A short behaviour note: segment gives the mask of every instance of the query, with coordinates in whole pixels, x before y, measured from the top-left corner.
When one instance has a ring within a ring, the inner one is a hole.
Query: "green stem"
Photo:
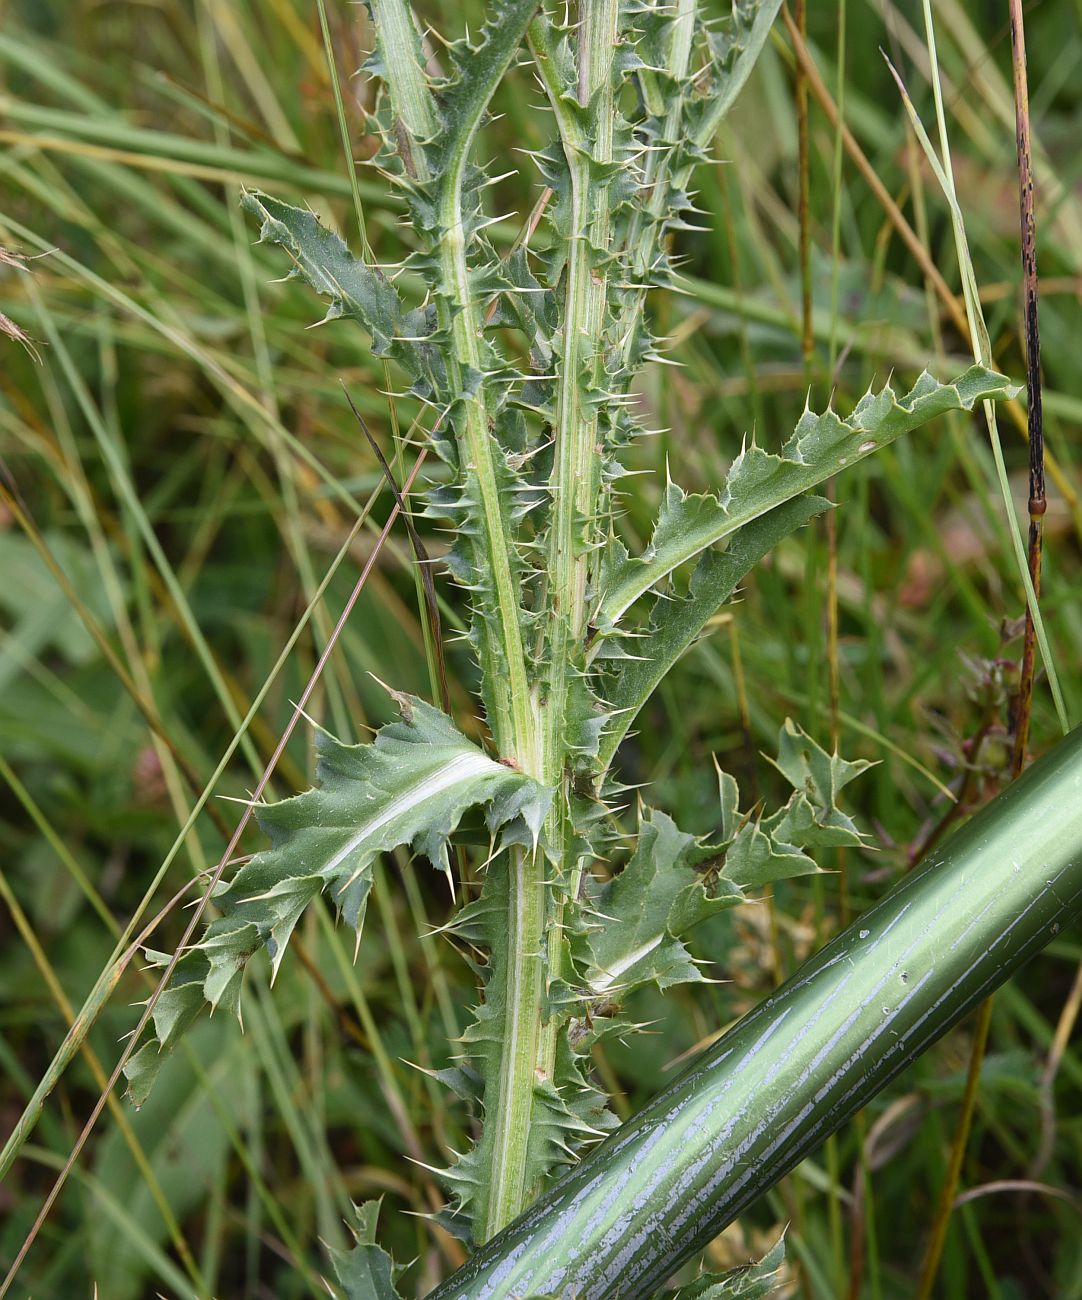
[[[488,1194],[482,1201],[484,1211],[473,1224],[477,1240],[486,1241],[519,1215],[536,1191],[537,1173],[531,1166],[529,1137],[533,1120],[535,1071],[541,1038],[545,961],[544,934],[546,907],[545,855],[515,848],[506,856],[507,884],[507,958],[502,988],[506,1009],[501,1057],[495,1097],[485,1096],[487,1171]]]
[[[489,697],[489,720],[500,756],[515,759],[524,770],[540,777],[533,707],[521,634],[521,612],[509,545],[510,526],[498,480],[484,386],[465,401],[465,449],[479,500],[483,538],[482,545],[495,589],[498,633],[493,635],[486,620],[481,621],[481,662]],[[448,376],[454,391],[463,391],[463,374],[466,369],[480,371],[480,324],[470,292],[460,216],[449,211],[447,233],[440,244],[444,282],[451,290],[451,329],[455,347],[448,360]]]
[[[594,181],[592,166],[608,167],[613,161],[615,112],[614,59],[618,35],[619,0],[594,0],[581,6],[578,34],[578,103],[597,127],[589,139],[565,99],[568,88],[560,83],[553,63],[548,24],[538,19],[530,27],[530,41],[540,75],[556,119],[570,179],[570,239],[557,377],[554,462],[550,483],[553,517],[549,532],[548,561],[550,623],[547,631],[545,700],[537,705],[541,720],[542,780],[562,791],[550,818],[549,836],[560,849],[562,882],[555,892],[551,922],[536,937],[546,945],[546,973],[549,983],[562,975],[564,900],[575,897],[580,866],[566,857],[573,838],[569,821],[570,693],[575,674],[585,671],[584,645],[590,558],[594,552],[600,475],[598,394],[604,385],[604,336],[607,308],[606,262],[610,250],[611,220],[608,183]],[[561,1021],[554,1015],[542,1023],[532,1072],[544,1079],[552,1078]]]
[[[544,780],[556,785],[565,777],[568,694],[572,673],[584,667],[582,644],[587,622],[586,595],[594,516],[597,506],[600,466],[597,447],[599,415],[596,397],[603,383],[603,336],[607,299],[604,263],[609,254],[610,232],[609,186],[593,182],[592,165],[608,166],[613,160],[614,95],[613,66],[619,8],[617,0],[595,0],[581,6],[578,48],[578,103],[584,109],[590,106],[597,133],[589,139],[566,99],[567,91],[554,68],[548,24],[538,19],[530,28],[530,41],[543,85],[556,118],[570,181],[569,251],[559,353],[554,433],[555,453],[550,485],[553,513],[548,546],[548,605],[553,615],[547,637],[548,676],[545,701],[541,707]]]
[[[471,291],[462,211],[463,181],[477,129],[507,62],[498,58],[486,61],[485,73],[469,84],[470,94],[454,124],[442,123],[421,63],[421,52],[410,8],[404,0],[373,0],[372,11],[399,133],[399,146],[407,171],[419,181],[436,186],[438,194],[439,257],[442,289],[437,305],[440,328],[450,332],[452,346],[446,358],[450,390],[458,395],[466,392],[465,376],[483,371],[481,349],[482,323],[478,304]],[[464,444],[467,493],[478,502],[481,534],[477,544],[494,587],[495,627],[481,618],[479,655],[489,698],[489,720],[499,752],[536,775],[538,767],[534,720],[521,633],[521,613],[509,540],[512,531],[499,486],[496,457],[499,453],[490,432],[490,412],[484,383],[464,400]],[[508,62],[518,46],[515,31],[524,28],[536,5],[518,3],[501,32]],[[442,166],[434,176],[424,144],[439,136]]]
[[[495,46],[470,84],[454,122],[441,125],[420,64],[415,30],[403,0],[373,0],[373,10],[397,119],[406,137],[399,143],[407,171],[436,190],[441,290],[437,300],[440,327],[449,333],[452,345],[446,360],[450,390],[458,395],[468,393],[467,376],[484,374],[481,311],[471,289],[463,216],[463,184],[473,140],[496,83],[516,49],[536,5],[513,3],[493,39]],[[516,1216],[536,1189],[529,1150],[541,1026],[546,914],[545,856],[516,847],[492,871],[507,870],[508,958],[490,977],[501,985],[488,993],[506,1009],[499,1074],[485,1094],[487,1187],[474,1232],[483,1241]],[[489,720],[500,755],[516,760],[522,769],[540,777],[546,767],[539,739],[535,697],[531,695],[521,631],[521,613],[506,496],[501,490],[486,387],[483,379],[464,400],[460,440],[469,497],[476,502],[480,534],[475,545],[491,583],[492,619],[480,619],[479,653],[486,690]],[[435,176],[423,145],[438,135],[440,168]]]
[[[655,74],[649,69],[639,73],[643,96],[651,114],[665,120],[661,138],[671,147],[656,147],[647,153],[643,165],[643,192],[648,196],[645,204],[635,208],[629,220],[626,243],[632,266],[631,280],[643,286],[627,298],[617,336],[621,338],[622,368],[626,368],[630,359],[638,324],[644,311],[652,265],[659,252],[653,237],[667,211],[672,186],[669,179],[672,143],[679,139],[682,131],[683,103],[679,96],[674,96],[668,114],[664,114],[664,99]],[[688,75],[699,0],[677,0],[666,70],[673,80],[682,81]],[[685,182],[688,174],[686,168],[682,176]]]

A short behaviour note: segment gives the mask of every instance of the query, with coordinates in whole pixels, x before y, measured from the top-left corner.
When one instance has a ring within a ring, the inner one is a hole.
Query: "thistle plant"
[[[325,893],[360,940],[376,856],[404,846],[451,874],[450,848],[463,821],[482,818],[490,841],[479,896],[461,905],[448,929],[479,975],[479,1007],[443,1080],[475,1108],[477,1141],[446,1170],[448,1225],[471,1244],[484,1243],[524,1210],[552,1177],[616,1123],[589,1069],[591,1046],[602,1036],[631,1029],[621,1010],[634,989],[703,979],[685,939],[698,922],[782,878],[816,871],[815,851],[862,841],[838,799],[863,766],[827,752],[790,721],[781,726],[776,764],[793,791],[780,809],[743,808],[735,779],[720,772],[717,833],[703,840],[679,829],[664,811],[632,803],[619,774],[619,748],[650,695],[756,563],[780,540],[831,507],[809,490],[939,415],[1007,394],[1004,377],[976,365],[947,385],[924,373],[904,395],[888,384],[865,395],[848,414],[806,409],[789,439],[748,440],[715,490],[696,495],[667,480],[648,545],[632,552],[619,526],[628,450],[641,434],[634,380],[664,349],[650,330],[650,288],[678,288],[677,239],[695,220],[691,183],[767,37],[779,0],[737,0],[722,19],[699,0],[585,0],[567,10],[528,0],[497,0],[482,31],[428,50],[407,0],[369,0],[377,44],[367,70],[379,88],[370,125],[379,142],[372,163],[405,203],[414,249],[400,268],[379,267],[357,255],[313,213],[252,192],[244,202],[291,271],[325,300],[328,320],[350,319],[427,412],[428,441],[446,467],[428,494],[426,514],[455,533],[445,567],[463,594],[488,738],[475,744],[431,704],[396,694],[400,718],[360,747],[318,734],[318,789],[258,811],[271,843],[216,891],[217,916],[154,1009],[155,1036],[128,1063],[131,1093],[143,1098],[168,1051],[206,1006],[238,1011],[246,961],[265,947],[276,970],[304,908]],[[493,168],[486,163],[483,130],[494,94],[506,75],[536,86],[552,139],[529,157],[542,188],[530,235],[505,255],[491,236]]]

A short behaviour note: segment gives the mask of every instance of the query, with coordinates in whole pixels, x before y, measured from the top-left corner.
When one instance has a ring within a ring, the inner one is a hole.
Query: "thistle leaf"
[[[723,831],[726,837],[724,877],[741,888],[762,886],[770,882],[819,871],[816,862],[803,850],[862,845],[864,839],[853,820],[836,805],[840,790],[872,765],[864,760],[848,762],[826,751],[791,720],[786,718],[779,735],[777,767],[795,789],[787,804],[767,818],[739,821],[736,784],[730,774],[718,772]]]
[[[247,191],[242,197],[242,206],[261,221],[260,242],[269,241],[283,247],[293,264],[287,278],[304,278],[319,295],[331,301],[325,319],[353,318],[371,334],[373,352],[378,356],[393,356],[414,379],[424,370],[421,344],[401,340],[402,308],[397,291],[378,268],[369,267],[353,254],[339,235],[323,225],[318,216],[310,210],[294,207],[259,191]]]
[[[348,1225],[356,1243],[349,1251],[327,1248],[336,1280],[345,1293],[346,1300],[401,1300],[395,1285],[396,1274],[400,1271],[386,1252],[376,1245],[375,1236],[380,1204],[377,1200],[360,1206],[354,1205],[355,1224]]]
[[[797,790],[802,790],[811,802],[820,808],[828,809],[833,807],[842,788],[868,769],[870,764],[862,759],[852,763],[842,759],[836,754],[829,754],[807,736],[796,724],[787,719],[782,728],[779,740],[779,751],[775,766]]]
[[[756,1263],[742,1267],[723,1275],[703,1274],[692,1283],[673,1292],[664,1293],[667,1300],[764,1300],[774,1294],[781,1280],[780,1273],[785,1257],[783,1237]]]
[[[307,904],[326,890],[359,938],[372,881],[373,864],[379,853],[407,845],[449,873],[448,840],[468,808],[484,807],[489,832],[536,845],[552,795],[531,778],[489,757],[459,732],[445,715],[415,697],[395,694],[401,717],[381,730],[371,744],[345,745],[323,732],[317,733],[317,788],[278,803],[259,807],[256,818],[272,842],[215,892],[214,901],[222,915],[208,926],[202,941],[179,961],[173,982],[158,1001],[154,1015],[156,1042],[147,1043],[130,1061],[126,1072],[136,1100],[148,1090],[161,1060],[206,1003],[238,1012],[241,982],[248,958],[265,946],[276,975],[293,929]]]
[[[768,511],[811,488],[938,415],[953,410],[970,410],[980,401],[1014,396],[1018,390],[1004,377],[975,364],[951,384],[941,384],[925,371],[909,393],[899,399],[889,384],[876,394],[868,392],[845,420],[829,409],[822,416],[806,411],[780,454],[770,453],[753,444],[745,447],[734,461],[719,496],[688,494],[670,481],[651,542],[639,558],[617,557],[606,572],[595,622],[603,632],[613,628],[631,604],[673,570]]]
[[[679,829],[665,813],[647,809],[642,822],[636,851],[622,871],[599,891],[591,906],[599,920],[587,929],[588,965],[584,976],[592,996],[620,995],[652,981],[662,990],[674,984],[701,980],[702,976],[680,938],[713,913],[743,901],[742,891],[729,881],[707,873],[706,865],[717,853]]]
[[[192,954],[179,963],[169,986],[160,996],[153,1012],[153,1022],[156,1041],[149,1042],[131,1057],[124,1069],[129,1099],[138,1110],[145,1103],[164,1063],[176,1043],[202,1012],[206,1004],[203,985],[207,972],[206,958],[199,954]],[[163,968],[171,961],[169,954],[147,951],[146,955],[151,966]]]

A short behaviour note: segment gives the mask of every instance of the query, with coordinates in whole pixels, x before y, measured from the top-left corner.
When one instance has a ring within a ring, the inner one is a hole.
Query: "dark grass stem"
[[[809,114],[807,75],[804,63],[797,58],[795,66],[795,91],[798,137],[798,208],[802,314],[801,346],[806,384],[811,382],[815,345],[811,273],[810,202]],[[805,46],[807,35],[807,0],[794,0],[794,23]]]
[[[922,1264],[916,1300],[930,1300],[936,1282],[966,1151],[979,1089],[980,1075],[986,1049],[993,1005],[990,997],[979,1007],[974,1028],[970,1058],[960,1112],[949,1156],[947,1172],[938,1203],[929,1241]]]
[[[1029,503],[1028,566],[1035,596],[1039,600],[1044,518],[1046,503],[1038,309],[1038,281],[1027,74],[1022,0],[1008,0],[1011,38],[1019,186],[1020,235],[1023,281],[1023,322],[1027,368],[1029,468]],[[978,1096],[981,1070],[986,1052],[994,1000],[990,998],[981,1005],[977,1015],[962,1105],[930,1238],[922,1266],[917,1300],[929,1300],[933,1292],[953,1210],[958,1203],[957,1193]],[[1025,765],[1031,718],[1036,642],[1034,611],[1027,601],[1022,658],[1018,689],[1012,704],[1014,738],[1011,766],[1012,779],[1018,776]]]
[[[343,630],[401,510],[396,501],[365,565],[291,715],[289,720],[225,849],[210,876],[205,889],[157,986],[145,1004],[143,1012],[60,1173],[55,1180],[0,1287],[0,1300],[7,1294],[110,1097],[181,957],[186,950],[203,916],[215,888],[232,857],[262,795],[318,683]],[[402,489],[402,496],[407,496],[428,452],[422,449]]]
[[[1027,374],[1029,458],[1028,541],[1028,564],[1034,592],[1039,601],[1043,537],[1043,521],[1047,508],[1045,481],[1042,393],[1038,315],[1038,280],[1027,73],[1022,5],[1020,0],[1008,0],[1009,4],[1016,117],[1016,137],[1019,184],[1020,234],[1023,279],[1023,317]],[[1024,766],[1030,728],[1036,641],[1033,611],[1027,603],[1020,680],[1014,711],[1015,732],[1011,776],[1017,776]]]

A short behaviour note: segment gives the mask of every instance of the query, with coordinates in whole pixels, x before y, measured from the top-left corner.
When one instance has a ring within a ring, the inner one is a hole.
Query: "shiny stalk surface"
[[[509,1297],[644,1298],[821,1142],[1082,911],[1082,727],[1047,754],[851,926],[804,965],[789,981],[694,1062],[670,1087],[598,1147],[431,1295],[433,1300],[483,1300]]]

